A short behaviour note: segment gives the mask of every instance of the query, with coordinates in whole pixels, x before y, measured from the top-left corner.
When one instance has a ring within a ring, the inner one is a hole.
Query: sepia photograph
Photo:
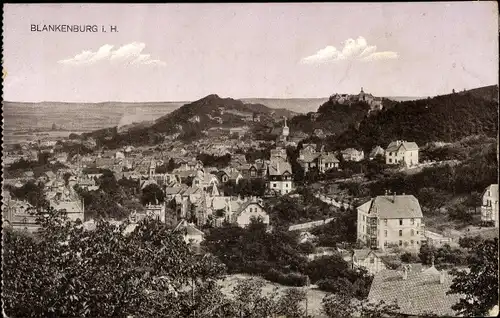
[[[498,185],[499,23],[497,1],[458,1],[454,2],[288,3],[54,4],[3,4],[2,53],[2,317],[242,318],[433,317],[494,317],[499,315],[499,189]]]

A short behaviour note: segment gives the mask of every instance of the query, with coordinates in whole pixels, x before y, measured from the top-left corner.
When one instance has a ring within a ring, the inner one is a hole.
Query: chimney
[[[439,280],[440,284],[443,284],[445,280],[446,272],[445,274],[444,270],[441,270],[440,272],[440,276]]]

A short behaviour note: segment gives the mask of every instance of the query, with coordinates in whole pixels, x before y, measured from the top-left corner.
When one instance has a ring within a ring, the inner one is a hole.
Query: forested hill
[[[496,137],[498,133],[498,86],[489,86],[483,88],[414,101],[408,101],[396,103],[389,109],[379,112],[375,115],[366,117],[357,127],[351,127],[342,134],[327,140],[328,148],[335,149],[341,149],[347,147],[359,147],[367,150],[377,145],[386,146],[392,140],[400,139],[417,142],[420,146],[431,141],[440,141],[451,142],[473,134],[483,134],[489,136]],[[496,100],[492,97],[497,96]]]
[[[319,106],[317,112],[311,112],[307,114],[295,116],[290,123],[290,129],[293,131],[302,131],[306,133],[311,133],[316,129],[321,129],[326,133],[335,134],[339,134],[346,130],[349,126],[349,125],[358,123],[366,117],[370,108],[368,104],[364,102],[357,102],[349,104],[343,104],[330,100]]]

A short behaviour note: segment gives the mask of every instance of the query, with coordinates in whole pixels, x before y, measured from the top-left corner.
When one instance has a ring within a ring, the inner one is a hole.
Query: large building
[[[393,246],[398,246],[402,248],[419,250],[424,238],[424,225],[422,221],[423,216],[419,202],[413,195],[399,195],[394,194],[390,195],[378,196],[363,204],[357,208],[358,216],[357,221],[357,236],[358,240],[364,243],[370,248],[383,249]]]
[[[403,164],[408,167],[413,166],[418,164],[419,160],[419,149],[418,145],[414,142],[410,142],[398,140],[390,143],[385,151],[386,164],[394,165],[397,164]]]
[[[499,208],[498,204],[499,192],[498,184],[492,184],[487,187],[483,194],[481,210],[481,221],[487,223],[492,223],[495,227],[499,227]]]

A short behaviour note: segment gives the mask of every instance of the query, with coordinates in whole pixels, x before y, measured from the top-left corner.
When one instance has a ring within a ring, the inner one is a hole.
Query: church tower
[[[284,125],[282,133],[283,139],[285,141],[286,141],[288,136],[289,136],[289,127],[287,125],[287,119],[288,118],[284,117]]]

